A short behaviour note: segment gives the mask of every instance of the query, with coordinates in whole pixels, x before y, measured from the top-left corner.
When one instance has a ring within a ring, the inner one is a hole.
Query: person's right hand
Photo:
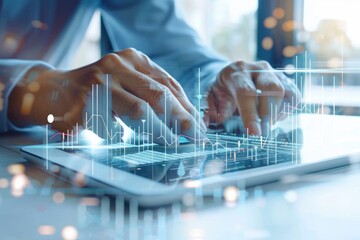
[[[174,131],[176,122],[178,134],[182,134],[191,140],[205,138],[206,127],[195,108],[190,102],[179,83],[164,70],[153,62],[145,55],[135,49],[127,49],[119,52],[108,54],[96,62],[81,68],[69,71],[45,70],[33,70],[39,72],[38,76],[32,81],[28,83],[24,81],[13,90],[10,97],[9,110],[9,118],[18,126],[38,125],[46,124],[48,114],[52,114],[59,120],[51,124],[53,128],[62,132],[72,129],[76,124],[82,125],[85,103],[93,84],[102,84],[102,74],[112,74],[112,100],[113,112],[134,129],[143,126],[142,120],[147,120],[153,127],[154,142],[163,143],[165,135],[168,144],[175,141]],[[24,103],[26,96],[32,98],[30,103]]]

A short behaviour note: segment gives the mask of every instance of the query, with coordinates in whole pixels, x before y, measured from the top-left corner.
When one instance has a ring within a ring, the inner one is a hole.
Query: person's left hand
[[[285,76],[282,72],[274,70],[266,61],[252,62],[237,61],[227,66],[218,74],[217,79],[213,86],[209,90],[207,99],[208,101],[208,108],[205,114],[204,120],[208,123],[222,123],[238,112],[243,122],[243,127],[248,129],[250,135],[267,135],[271,125],[277,121],[286,117],[286,112],[292,111],[301,101],[301,96],[296,86],[293,81]]]

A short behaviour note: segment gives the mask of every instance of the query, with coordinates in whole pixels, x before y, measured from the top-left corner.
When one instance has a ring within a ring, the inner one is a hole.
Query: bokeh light
[[[263,49],[268,50],[272,49],[273,47],[273,41],[271,37],[265,37],[264,39],[263,37],[262,44]]]
[[[7,54],[11,54],[16,51],[19,45],[19,43],[17,39],[12,35],[10,34],[6,34],[3,40],[3,48],[2,48]]]
[[[76,173],[76,175],[74,177],[73,181],[76,186],[81,187],[85,187],[86,185],[86,178],[84,174],[80,173]]]
[[[64,227],[61,234],[64,240],[74,240],[78,238],[78,232],[76,228],[72,226],[67,226],[65,227]]]
[[[293,46],[286,46],[283,50],[283,54],[284,56],[289,58],[295,56],[297,53],[297,48]]]
[[[98,198],[92,197],[83,197],[82,199],[81,197],[80,203],[81,205],[88,206],[98,206],[100,202]]]
[[[50,124],[54,122],[54,118],[55,119],[53,114],[49,114],[47,117],[48,124],[49,122]]]
[[[40,227],[39,225],[38,231],[39,235],[47,235],[47,236],[55,234],[55,228],[53,226],[49,225],[41,225]]]
[[[58,204],[60,204],[64,202],[65,198],[65,197],[64,193],[60,192],[55,192],[52,197],[53,201]]]
[[[233,203],[237,201],[239,196],[239,191],[237,187],[233,186],[229,186],[224,189],[224,197],[225,201],[229,203]]]
[[[48,28],[47,24],[41,21],[37,20],[33,20],[32,22],[32,26],[35,28],[41,29],[42,30],[46,30]]]
[[[21,109],[21,114],[26,115],[27,115],[31,112],[32,108],[35,98],[34,94],[32,93],[26,93],[23,97]]]
[[[11,182],[11,186],[13,190],[23,190],[28,186],[29,182],[27,176],[24,174],[18,174],[14,176],[13,177]]]
[[[21,164],[14,164],[10,165],[7,169],[10,174],[14,175],[18,174],[21,174],[25,172],[25,167]]]
[[[269,17],[265,19],[264,22],[264,26],[267,28],[271,29],[276,27],[278,22],[276,18],[272,17]]]
[[[287,191],[286,191],[284,195],[285,200],[290,203],[293,203],[297,201],[298,197],[297,193],[295,191],[291,190]]]
[[[15,164],[11,166],[9,166],[8,170],[9,172],[13,172],[15,175],[12,177],[11,182],[11,194],[15,197],[19,197],[23,195],[24,193],[25,188],[29,185],[29,181],[27,177],[24,173],[21,173],[25,170],[18,166],[23,166],[19,164]]]
[[[297,22],[293,20],[287,20],[289,21],[284,22],[282,26],[283,30],[283,31],[288,32],[294,31],[295,30],[297,26]]]
[[[29,91],[30,91],[34,93],[39,91],[40,87],[40,86],[39,82],[35,81],[31,82],[28,86]]]
[[[1,178],[0,181],[0,188],[7,188],[9,186],[9,182],[8,179],[4,178]]]
[[[201,182],[198,180],[187,180],[183,182],[184,187],[189,188],[197,188],[202,186]]]
[[[273,11],[273,16],[278,19],[282,19],[285,15],[285,12],[283,8],[275,8]]]

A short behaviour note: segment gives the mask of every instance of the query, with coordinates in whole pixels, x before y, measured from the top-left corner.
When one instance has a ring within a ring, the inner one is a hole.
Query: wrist
[[[35,66],[28,70],[23,77],[17,84],[10,93],[9,97],[8,114],[9,119],[15,126],[20,127],[25,127],[38,124],[35,119],[36,119],[33,115],[39,113],[34,109],[35,96],[41,87],[38,81],[39,77],[50,70],[45,66]]]

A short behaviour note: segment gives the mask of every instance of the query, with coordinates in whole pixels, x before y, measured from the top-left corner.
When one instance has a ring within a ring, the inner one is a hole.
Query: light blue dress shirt
[[[2,132],[14,129],[7,117],[8,101],[9,94],[16,84],[29,69],[37,65],[53,68],[67,69],[70,62],[86,31],[95,10],[100,10],[112,47],[116,50],[121,50],[130,47],[140,50],[161,66],[180,82],[188,96],[192,101],[198,90],[197,83],[199,67],[201,71],[201,92],[206,91],[215,79],[216,75],[228,62],[209,49],[202,45],[195,31],[186,24],[177,10],[174,0],[0,0],[0,130]]]

